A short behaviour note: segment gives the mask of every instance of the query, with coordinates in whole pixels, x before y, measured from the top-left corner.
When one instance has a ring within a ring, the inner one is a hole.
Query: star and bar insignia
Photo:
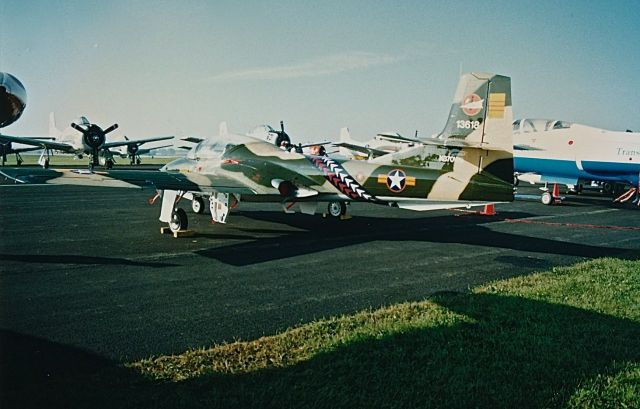
[[[378,175],[378,182],[386,185],[389,190],[395,193],[399,193],[403,191],[407,186],[415,186],[416,182],[415,177],[407,176],[403,170],[399,169],[393,169],[387,174],[382,174]]]

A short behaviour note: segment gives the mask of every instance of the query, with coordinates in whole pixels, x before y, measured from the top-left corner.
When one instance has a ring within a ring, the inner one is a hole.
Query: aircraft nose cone
[[[0,72],[0,127],[7,126],[16,121],[22,114],[26,106],[27,100],[26,90],[20,81],[11,74]]]

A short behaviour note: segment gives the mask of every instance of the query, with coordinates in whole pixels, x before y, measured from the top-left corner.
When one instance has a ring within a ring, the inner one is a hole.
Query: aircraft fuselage
[[[559,121],[545,121],[550,125],[556,122],[556,129],[543,127],[544,120],[521,120],[514,122],[514,168],[517,173],[535,173],[542,176],[542,183],[547,179],[551,182],[574,184],[579,180],[608,181],[626,183],[637,186],[640,172],[640,133],[611,131]],[[532,126],[526,127],[524,121],[528,121]]]

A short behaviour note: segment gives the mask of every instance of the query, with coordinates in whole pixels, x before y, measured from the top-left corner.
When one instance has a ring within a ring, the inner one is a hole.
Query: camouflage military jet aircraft
[[[228,133],[226,124],[221,125],[219,137],[200,142],[187,156],[165,165],[160,172],[115,170],[107,171],[36,169],[29,170],[7,169],[2,172],[19,182],[131,187],[153,185],[162,195],[161,221],[168,222],[172,231],[186,229],[188,222],[186,212],[175,204],[183,198],[208,196],[211,215],[214,221],[224,223],[231,207],[241,200],[282,202],[285,211],[293,211],[295,205],[304,213],[313,214],[320,203],[328,203],[328,212],[333,216],[345,215],[347,202],[357,201],[415,210],[426,210],[473,206],[513,200],[512,108],[510,77],[484,73],[469,73],[461,77],[445,128],[437,138],[422,140],[420,144],[370,160],[339,160],[326,156],[307,155],[284,150],[270,143],[247,136]]]

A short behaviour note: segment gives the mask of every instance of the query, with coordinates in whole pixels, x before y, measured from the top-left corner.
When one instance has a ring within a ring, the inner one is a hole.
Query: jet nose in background
[[[10,125],[20,117],[26,106],[27,100],[27,95],[26,90],[22,83],[15,77],[8,73],[0,72],[0,128]]]

